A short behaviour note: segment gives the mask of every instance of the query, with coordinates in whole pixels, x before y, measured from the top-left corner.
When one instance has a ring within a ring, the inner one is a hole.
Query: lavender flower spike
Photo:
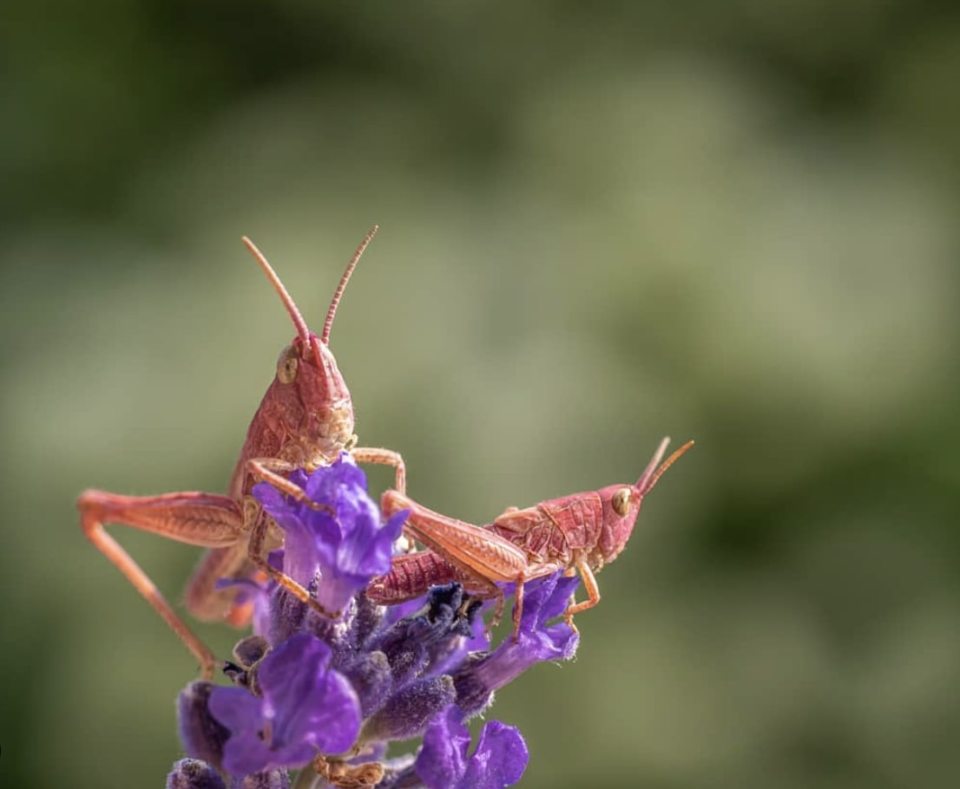
[[[270,555],[270,561],[311,591],[325,608],[341,612],[336,621],[321,616],[275,583],[240,582],[255,608],[255,634],[240,641],[222,670],[235,686],[218,688],[207,682],[191,682],[179,697],[181,736],[188,759],[178,763],[168,779],[174,789],[286,789],[290,770],[300,770],[296,785],[369,786],[401,788],[502,789],[520,780],[529,757],[519,730],[495,721],[483,727],[474,752],[464,721],[488,707],[495,693],[537,662],[572,658],[579,636],[560,618],[579,580],[557,574],[529,582],[517,640],[507,639],[491,653],[483,632],[482,601],[469,598],[460,584],[433,587],[421,600],[389,610],[374,604],[364,593],[372,578],[389,570],[393,545],[402,528],[405,512],[385,521],[365,490],[366,479],[347,455],[309,474],[296,470],[288,478],[306,493],[306,502],[291,498],[262,482],[253,493],[285,533],[284,547]],[[389,743],[424,734],[424,741],[416,759],[388,759]]]
[[[467,757],[470,741],[469,731],[462,720],[463,712],[455,705],[451,705],[445,713],[438,715],[425,733],[423,744],[414,766],[415,772],[429,789],[503,789],[518,782],[524,773],[530,755],[518,729],[493,720],[483,727],[476,750],[472,756]]]
[[[319,752],[334,754],[348,750],[354,744],[360,729],[360,709],[355,691],[345,677],[330,667],[332,651],[329,646],[311,634],[296,634],[269,653],[258,665],[257,679],[262,696],[258,697],[239,687],[218,687],[213,689],[209,702],[210,714],[231,732],[224,746],[223,767],[237,777],[277,767],[300,767],[307,763]]]
[[[309,587],[319,578],[316,594],[317,601],[328,611],[341,612],[353,595],[365,587],[373,576],[389,572],[393,544],[401,532],[407,513],[401,511],[382,524],[379,508],[367,494],[365,475],[356,465],[348,453],[342,453],[339,459],[329,466],[319,467],[308,476],[302,471],[295,471],[288,479],[303,489],[311,501],[324,505],[325,509],[317,510],[307,504],[287,497],[265,482],[255,485],[252,492],[265,510],[285,530],[284,571],[304,587]]]

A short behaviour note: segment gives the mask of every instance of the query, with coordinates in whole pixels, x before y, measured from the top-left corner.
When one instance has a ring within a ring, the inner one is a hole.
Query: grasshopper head
[[[612,561],[625,547],[631,535],[640,511],[644,497],[650,492],[666,470],[693,445],[694,441],[689,441],[676,450],[661,464],[661,460],[669,443],[669,438],[664,438],[642,474],[635,484],[607,486],[599,491],[603,509],[603,525],[598,549],[604,564]]]
[[[262,415],[267,429],[278,444],[276,456],[304,465],[334,458],[354,441],[354,416],[350,393],[329,346],[329,335],[340,299],[352,272],[377,229],[375,226],[365,237],[351,259],[332,298],[322,332],[319,336],[310,330],[295,303],[261,252],[245,237],[244,242],[251,251],[279,295],[291,318],[297,333],[291,343],[282,350],[277,361],[276,376],[265,396],[258,416]]]
[[[351,396],[334,357],[327,344],[311,331],[306,341],[298,336],[281,352],[277,362],[276,377],[269,391],[276,403],[282,407],[276,410],[283,424],[284,433],[305,451],[304,460],[311,461],[319,455],[328,460],[335,458],[353,439],[354,419]]]

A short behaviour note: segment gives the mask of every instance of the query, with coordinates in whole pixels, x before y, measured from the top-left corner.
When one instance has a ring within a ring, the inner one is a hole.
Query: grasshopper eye
[[[295,349],[291,346],[287,346],[281,353],[277,363],[277,377],[280,382],[286,384],[292,383],[295,379],[297,374],[299,361]]]
[[[626,516],[629,509],[630,499],[633,492],[630,487],[625,487],[618,490],[612,498],[612,506],[615,512],[621,516]]]

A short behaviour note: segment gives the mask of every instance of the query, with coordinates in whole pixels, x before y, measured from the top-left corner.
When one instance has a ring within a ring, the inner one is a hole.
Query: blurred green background
[[[627,552],[599,577],[604,602],[577,620],[584,638],[575,664],[539,667],[504,693],[489,715],[521,726],[533,754],[524,787],[929,787],[953,785],[960,768],[960,496],[958,204],[960,200],[960,10],[935,2],[526,3],[98,2],[79,4],[7,0],[0,14],[0,177],[3,490],[0,781],[4,786],[158,787],[178,751],[172,702],[196,665],[161,621],[82,535],[72,501],[88,485],[128,493],[224,488],[250,419],[292,329],[277,299],[238,240],[247,233],[265,250],[316,329],[345,260],[371,223],[383,226],[347,293],[331,341],[354,395],[361,442],[400,449],[409,464],[411,494],[436,509],[483,523],[506,507],[636,478],[662,435],[699,442],[650,497]],[[175,599],[200,552],[153,537],[112,530]],[[198,627],[223,655],[236,637],[224,627]]]

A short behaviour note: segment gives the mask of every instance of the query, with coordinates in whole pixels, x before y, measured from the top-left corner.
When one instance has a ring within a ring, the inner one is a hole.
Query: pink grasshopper
[[[249,610],[234,603],[235,591],[216,588],[220,578],[248,576],[260,570],[305,602],[320,608],[304,588],[266,562],[266,552],[282,542],[282,533],[250,494],[253,484],[264,479],[288,494],[302,498],[304,493],[280,474],[299,468],[311,470],[329,463],[348,449],[358,461],[393,466],[397,490],[405,489],[405,468],[400,454],[380,448],[355,448],[354,415],[350,394],[328,345],[337,306],[354,269],[378,227],[368,231],[345,269],[330,304],[320,337],[310,331],[295,303],[268,262],[248,238],[243,239],[281,299],[295,326],[296,337],[279,355],[275,379],[268,388],[251,423],[226,495],[197,492],[183,492],[135,498],[92,489],[84,492],[77,501],[84,533],[142,594],[198,660],[204,676],[211,677],[215,659],[210,649],[190,630],[135,561],[104,529],[104,523],[122,524],[161,535],[177,541],[210,549],[193,575],[186,590],[186,607],[196,618],[209,621],[226,618],[239,627],[249,619]],[[338,612],[322,612],[335,617]]]
[[[549,500],[525,509],[510,508],[484,528],[433,512],[396,491],[386,491],[381,502],[385,515],[403,509],[411,510],[405,528],[430,549],[394,557],[391,572],[372,581],[366,593],[371,600],[383,604],[401,603],[424,594],[430,586],[458,580],[471,595],[497,599],[493,625],[501,619],[505,595],[497,583],[513,582],[517,585],[513,614],[514,638],[519,631],[524,583],[562,569],[569,575],[579,570],[588,598],[579,604],[572,600],[564,615],[570,625],[575,615],[596,605],[601,598],[594,574],[620,555],[631,535],[643,501],[667,469],[694,444],[690,440],[660,463],[670,439],[665,437],[635,485],[620,484]]]

